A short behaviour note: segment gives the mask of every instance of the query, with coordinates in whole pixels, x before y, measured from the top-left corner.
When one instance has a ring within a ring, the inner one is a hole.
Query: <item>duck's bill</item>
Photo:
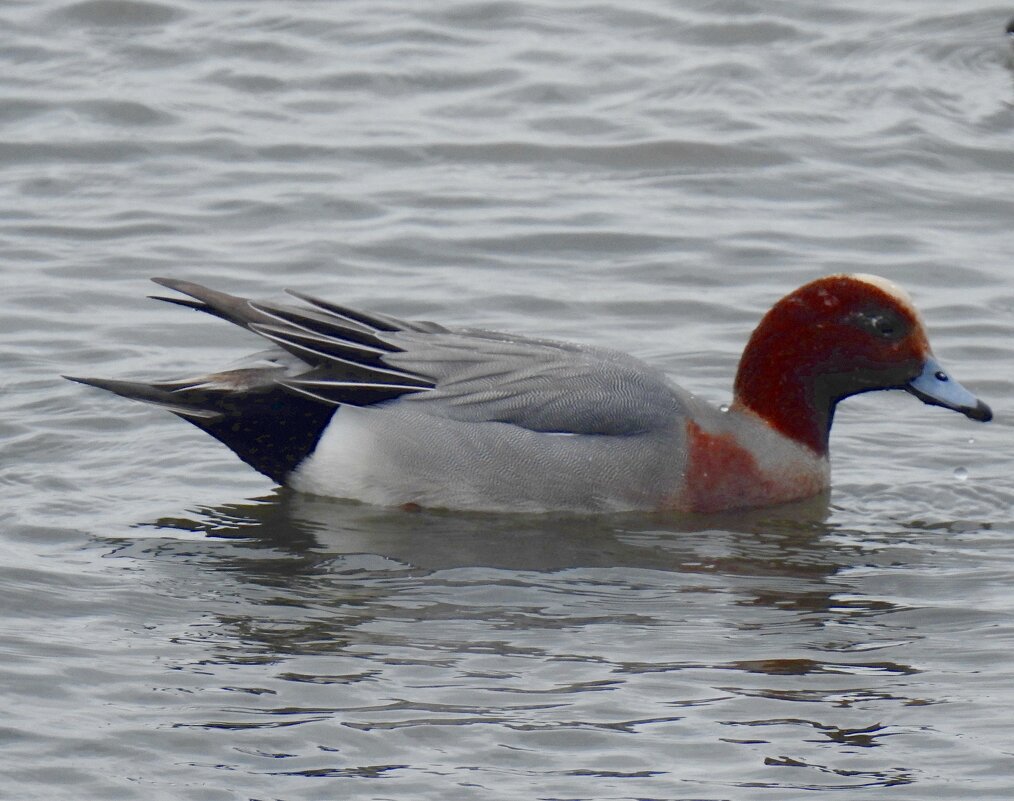
[[[991,409],[959,383],[950,377],[935,358],[931,356],[926,359],[922,373],[909,382],[904,388],[926,404],[935,405],[960,412],[971,419],[983,422],[991,421],[993,415]]]

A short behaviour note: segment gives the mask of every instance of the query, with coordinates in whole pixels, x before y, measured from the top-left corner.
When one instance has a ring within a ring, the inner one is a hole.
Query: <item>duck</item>
[[[271,343],[271,347],[224,371],[189,378],[144,382],[65,376],[72,380],[165,409],[215,437],[255,470],[298,492],[407,509],[436,508],[490,512],[606,512],[635,511],[709,513],[782,504],[825,493],[830,485],[829,436],[836,405],[850,396],[877,390],[903,389],[925,403],[958,412],[974,421],[991,421],[991,409],[947,373],[932,353],[923,321],[907,292],[884,278],[866,274],[833,274],[813,280],[780,299],[762,318],[741,353],[730,405],[714,406],[672,382],[661,370],[618,350],[368,313],[292,290],[293,302],[253,301],[180,279],[151,279],[183,297],[151,296],[232,322]]]

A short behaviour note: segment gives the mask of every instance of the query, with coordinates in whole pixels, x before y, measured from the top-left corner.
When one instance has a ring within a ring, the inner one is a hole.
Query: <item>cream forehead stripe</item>
[[[909,294],[902,288],[896,284],[880,276],[859,273],[851,275],[855,279],[867,283],[879,289],[896,300],[904,307],[909,310],[921,326],[924,326],[923,318]]]
[[[876,287],[887,294],[893,297],[905,306],[915,309],[913,301],[906,291],[896,284],[882,277],[876,275],[859,273],[851,275],[855,279],[864,282]]]

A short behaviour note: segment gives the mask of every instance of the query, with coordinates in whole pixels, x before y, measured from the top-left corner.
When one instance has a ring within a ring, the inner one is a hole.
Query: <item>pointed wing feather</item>
[[[394,383],[395,381],[412,386],[430,388],[430,382],[408,372],[378,366],[374,353],[359,350],[335,338],[315,335],[276,326],[255,323],[250,325],[251,330],[277,343],[285,349],[316,367],[328,367],[334,369],[342,384],[352,384],[351,378],[366,381]]]
[[[692,397],[672,387],[660,372],[627,355],[609,350],[471,329],[452,330],[436,324],[365,313],[299,293],[289,292],[310,308],[267,302],[253,302],[184,281],[158,278],[156,282],[194,298],[181,303],[235,323],[277,344],[306,366],[270,375],[276,387],[331,408],[343,404],[366,406],[399,399],[433,415],[469,422],[502,422],[541,432],[616,435],[632,435],[678,424]],[[154,403],[181,405],[178,391],[171,398],[163,395],[140,398]],[[190,412],[201,404],[182,404]]]
[[[298,292],[290,289],[287,293],[313,306],[329,313],[339,318],[358,323],[368,328],[378,331],[398,331],[407,330],[425,332],[445,332],[449,330],[435,323],[424,321],[407,321],[376,313],[369,314]]]
[[[383,383],[349,382],[338,381],[331,378],[317,380],[301,378],[277,380],[277,384],[300,394],[333,406],[349,403],[350,395],[355,397],[355,405],[367,406],[390,400],[412,393],[431,391],[424,387]]]
[[[344,403],[365,406],[392,399],[407,393],[430,389],[433,384],[425,377],[387,365],[381,358],[386,354],[397,351],[398,347],[379,337],[379,333],[414,328],[414,324],[387,317],[360,313],[303,295],[295,295],[311,305],[309,309],[269,302],[256,302],[207,288],[195,283],[157,277],[154,282],[185,294],[194,299],[158,298],[223,318],[267,339],[302,361],[306,368],[301,375],[289,374],[275,382],[278,386],[331,407]]]
[[[375,337],[376,332],[384,329],[365,325],[360,322],[331,314],[327,314],[310,309],[304,309],[286,305],[259,301],[249,301],[252,308],[273,318],[280,323],[297,327],[307,331],[331,335],[338,329],[352,337],[362,338],[363,343],[386,350],[391,350],[390,346]]]

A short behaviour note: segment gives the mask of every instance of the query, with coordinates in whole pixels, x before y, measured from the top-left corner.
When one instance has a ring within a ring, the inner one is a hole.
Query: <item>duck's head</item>
[[[862,274],[826,276],[805,285],[783,298],[765,315],[753,333],[742,356],[735,383],[735,405],[751,410],[784,434],[824,455],[835,406],[843,398],[871,390],[904,389],[928,404],[942,406],[983,422],[992,419],[990,408],[950,377],[932,354],[922,320],[907,293],[884,278]]]

